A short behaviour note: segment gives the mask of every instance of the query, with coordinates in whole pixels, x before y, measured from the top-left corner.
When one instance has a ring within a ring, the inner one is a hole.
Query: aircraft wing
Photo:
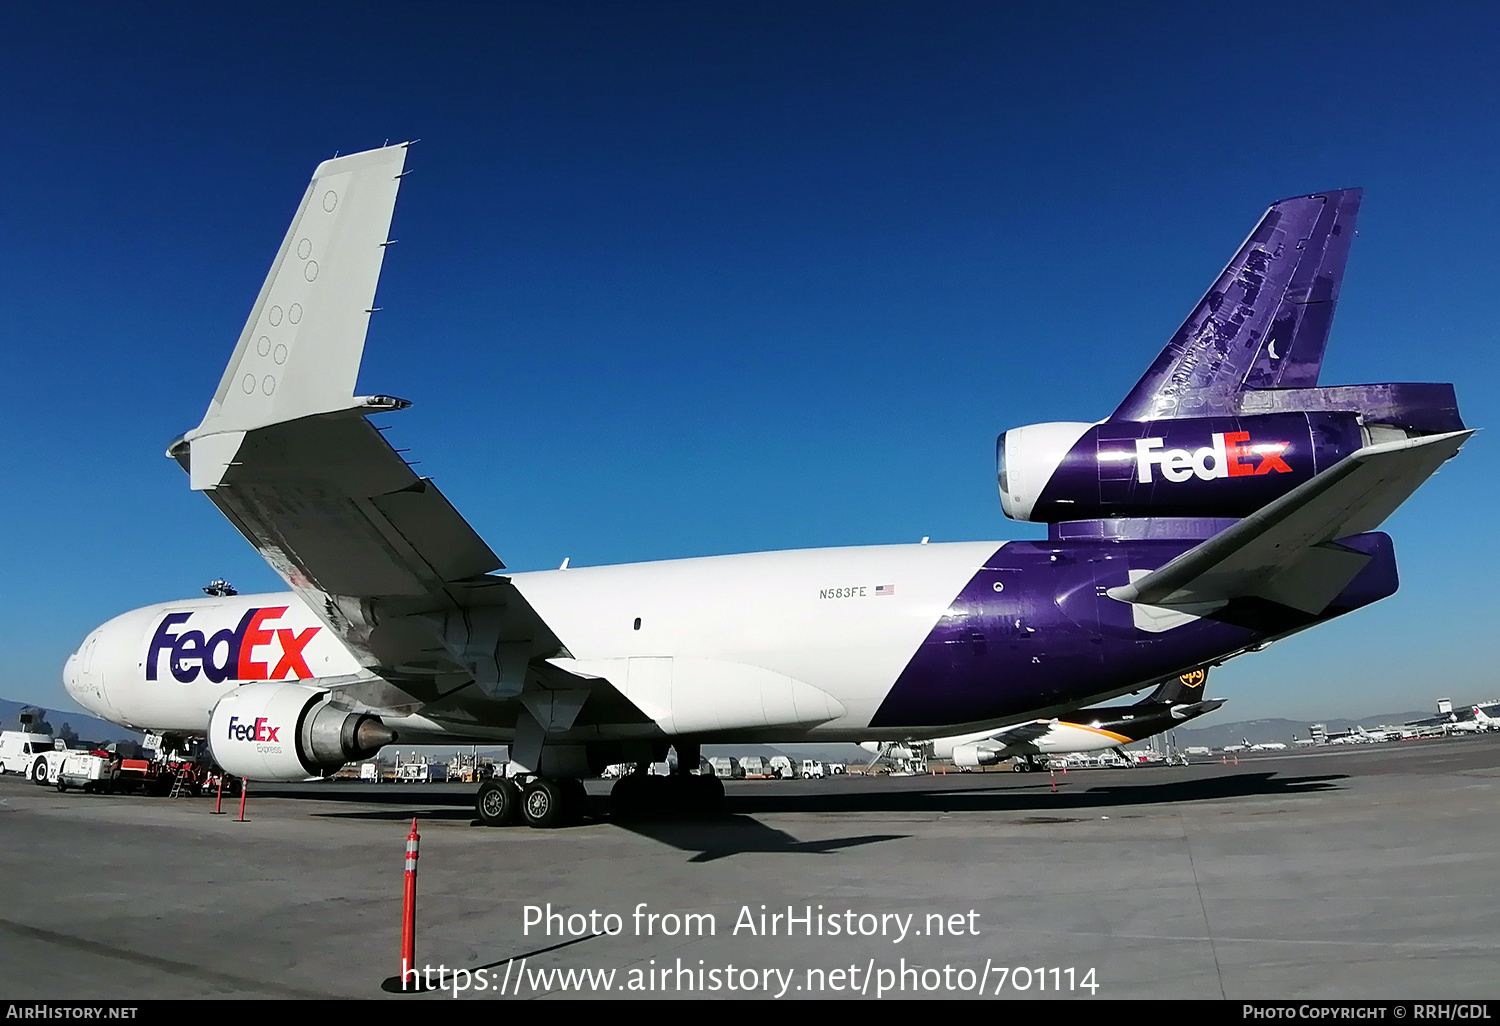
[[[976,742],[978,745],[1000,751],[1014,748],[1035,741],[1043,736],[1056,725],[1057,719],[1049,720],[1031,720],[998,729],[987,738]]]
[[[355,397],[353,393],[406,153],[404,144],[327,161],[316,170],[203,421],[168,450],[189,472],[193,489],[203,491],[367,668],[410,693],[431,698],[474,681],[491,700],[519,697],[525,685],[613,691],[604,680],[582,680],[543,662],[569,653],[507,578],[493,573],[504,565],[430,480],[419,477],[366,416],[404,409],[410,404],[387,396]]]
[[[1126,602],[1203,613],[1238,598],[1260,597],[1312,614],[1319,613],[1348,585],[1369,560],[1367,555],[1336,543],[1342,538],[1374,530],[1448,459],[1452,458],[1473,431],[1464,430],[1365,447],[1224,531],[1137,580],[1108,590],[1109,597]]]

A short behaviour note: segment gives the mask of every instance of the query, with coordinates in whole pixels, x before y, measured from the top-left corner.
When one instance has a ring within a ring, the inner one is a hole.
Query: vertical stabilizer
[[[1138,704],[1161,704],[1174,705],[1186,703],[1194,703],[1202,701],[1206,692],[1207,666],[1184,673],[1163,683],[1149,696]]]
[[[1363,190],[1355,188],[1292,198],[1273,204],[1214,284],[1110,419],[1136,421],[1208,416],[1235,412],[1237,394],[1246,389],[1305,388],[1316,386]]]

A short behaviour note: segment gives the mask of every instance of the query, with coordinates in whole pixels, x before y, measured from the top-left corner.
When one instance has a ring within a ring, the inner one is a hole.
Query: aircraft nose
[[[80,691],[78,677],[79,652],[75,651],[67,658],[62,674],[62,682],[68,695],[76,701],[80,701]]]
[[[99,674],[90,672],[91,647],[97,645],[100,632],[96,630],[88,636],[80,647],[67,658],[62,673],[62,682],[65,690],[74,702],[93,715],[104,716],[106,711],[102,708],[102,681],[98,680]]]

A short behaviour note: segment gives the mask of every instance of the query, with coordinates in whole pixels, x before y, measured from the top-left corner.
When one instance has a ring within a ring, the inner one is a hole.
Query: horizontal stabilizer
[[[1202,614],[1238,598],[1261,597],[1312,614],[1320,613],[1364,567],[1369,556],[1336,544],[1339,539],[1374,530],[1448,459],[1454,455],[1473,432],[1466,430],[1364,447],[1248,517],[1132,583],[1109,589],[1108,596],[1117,600]]]

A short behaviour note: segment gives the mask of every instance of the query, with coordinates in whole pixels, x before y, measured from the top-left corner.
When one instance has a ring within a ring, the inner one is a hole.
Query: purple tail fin
[[[1272,205],[1240,250],[1110,419],[1140,421],[1212,415],[1233,410],[1236,395],[1245,389],[1308,388],[1316,386],[1363,190],[1354,188],[1292,198]]]

